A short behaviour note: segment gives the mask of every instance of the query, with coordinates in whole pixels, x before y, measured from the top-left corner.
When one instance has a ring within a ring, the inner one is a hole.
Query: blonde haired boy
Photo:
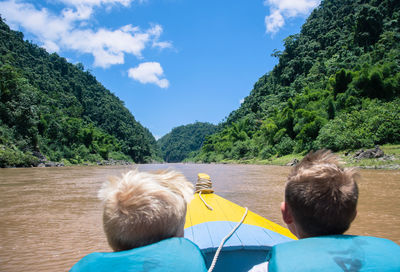
[[[251,271],[395,271],[400,271],[400,246],[390,240],[373,237],[343,235],[357,215],[358,187],[356,181],[358,174],[354,168],[345,169],[340,166],[337,157],[328,150],[320,150],[306,155],[301,162],[294,167],[287,180],[285,191],[285,201],[281,205],[282,218],[292,233],[297,236],[300,240],[277,245],[272,248],[266,262],[253,267]]]
[[[187,181],[183,175],[174,171],[142,172],[136,170],[126,173],[120,178],[113,178],[108,181],[99,192],[99,197],[104,201],[103,224],[104,229],[109,245],[115,251],[108,253],[92,253],[86,256],[73,266],[71,271],[206,271],[203,257],[198,247],[190,241],[183,238],[186,209],[193,195],[193,185]]]

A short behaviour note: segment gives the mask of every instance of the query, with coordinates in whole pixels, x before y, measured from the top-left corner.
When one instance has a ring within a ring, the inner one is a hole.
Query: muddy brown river
[[[205,172],[211,176],[216,193],[277,223],[283,225],[280,215],[279,205],[283,198],[285,179],[291,168],[278,166],[199,164],[151,164],[126,167],[74,167],[52,168],[0,169],[0,271],[68,271],[71,266],[86,254],[96,251],[110,251],[102,229],[102,203],[97,199],[97,192],[108,176],[117,176],[137,166],[141,170],[148,170],[170,168],[180,171],[194,183],[198,172]],[[347,234],[378,236],[391,239],[400,245],[400,171],[368,170],[361,170],[361,179],[359,183],[360,195],[357,217]]]

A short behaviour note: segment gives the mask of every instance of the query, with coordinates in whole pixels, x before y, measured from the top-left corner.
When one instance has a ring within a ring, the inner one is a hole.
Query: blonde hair
[[[300,226],[305,234],[312,236],[342,234],[348,229],[356,214],[356,209],[358,198],[358,187],[356,181],[358,174],[355,168],[347,168],[343,169],[339,164],[338,158],[328,150],[320,150],[315,152],[311,152],[305,156],[301,162],[295,166],[288,178],[285,191],[285,199],[292,211],[293,216],[295,220]]]
[[[119,251],[126,250],[154,243],[167,238],[178,236],[183,236],[183,227],[185,222],[186,210],[187,205],[193,196],[193,185],[187,181],[183,175],[175,171],[141,172],[134,170],[123,175],[122,178],[112,178],[104,184],[98,195],[104,202],[103,225],[109,244],[115,251]]]

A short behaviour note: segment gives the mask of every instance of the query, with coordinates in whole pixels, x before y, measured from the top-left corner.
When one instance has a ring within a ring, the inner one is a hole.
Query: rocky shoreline
[[[400,170],[400,156],[399,152],[400,146],[390,145],[392,146],[385,146],[381,147],[377,146],[371,149],[360,149],[356,151],[344,151],[336,153],[339,157],[345,167],[355,167],[363,169],[397,170]],[[296,165],[304,156],[304,154],[291,154],[280,157],[274,157],[264,160],[256,159],[234,160],[226,160],[218,162],[211,162],[217,164],[244,164],[267,165],[290,166]]]
[[[361,168],[366,169],[387,169],[396,170],[400,169],[400,164],[390,164],[390,162],[394,162],[397,158],[393,155],[387,155],[381,150],[379,146],[375,146],[375,148],[371,149],[364,150],[362,149],[357,151],[350,160],[351,162],[352,160],[356,163],[361,161],[359,160],[368,159],[376,159],[380,162],[385,162],[388,164],[377,165],[365,166],[361,166]]]
[[[87,163],[79,164],[77,165],[88,166],[94,165],[99,166],[108,166],[127,165],[131,165],[135,163],[123,160],[116,160],[110,159],[112,160],[107,160],[99,161],[95,163]],[[60,162],[45,161],[38,164],[36,167],[42,168],[45,167],[62,167],[66,166],[64,163]]]
[[[361,149],[356,151],[352,154],[351,152],[345,152],[343,157],[341,156],[345,164],[357,167],[364,169],[379,169],[396,170],[400,170],[400,164],[394,162],[399,159],[392,155],[386,155],[382,149],[378,146],[373,147],[375,148],[369,149],[365,149],[367,150]],[[367,160],[369,159],[376,159],[377,163],[374,165],[362,165],[363,160]],[[296,165],[300,160],[296,158],[285,165],[287,166],[292,166]]]
[[[38,163],[37,165],[33,165],[30,167],[37,167],[41,168],[46,167],[62,167],[67,166],[62,162],[56,162],[47,160],[46,156],[39,152],[34,152],[33,155],[38,158]],[[108,160],[104,160],[91,163],[88,163],[78,164],[79,165],[87,166],[92,165],[102,166],[123,165],[129,165],[133,164],[132,162],[124,160],[118,160],[110,159]]]

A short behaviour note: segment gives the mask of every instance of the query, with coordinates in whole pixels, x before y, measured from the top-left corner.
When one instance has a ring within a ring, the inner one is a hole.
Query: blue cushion
[[[280,271],[400,271],[400,246],[390,240],[373,237],[342,235],[334,235],[303,239],[296,241],[280,244],[273,247],[269,257],[269,272]]]
[[[71,268],[70,272],[82,271],[86,272],[119,271],[207,271],[205,265],[203,256],[197,246],[190,241],[184,238],[169,238],[153,244],[130,250],[118,252],[100,253],[91,253],[83,258]]]

